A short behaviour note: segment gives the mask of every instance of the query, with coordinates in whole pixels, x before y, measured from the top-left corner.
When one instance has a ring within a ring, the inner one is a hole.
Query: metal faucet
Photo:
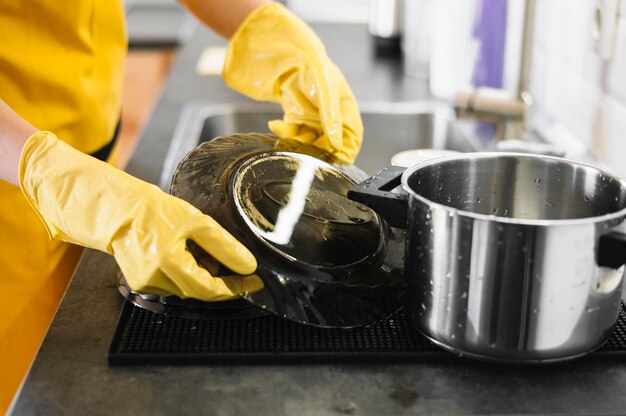
[[[496,127],[496,139],[500,140],[510,135],[517,137],[525,137],[524,117],[527,107],[532,104],[532,95],[528,92],[534,27],[535,0],[525,0],[524,11],[522,41],[519,74],[519,80],[517,90],[513,92],[507,90],[484,87],[477,87],[470,86],[458,91],[452,103],[459,117],[469,117],[495,123]],[[513,132],[506,132],[513,128]]]

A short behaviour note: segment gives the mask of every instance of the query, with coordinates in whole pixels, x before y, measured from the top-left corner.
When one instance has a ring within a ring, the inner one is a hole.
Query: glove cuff
[[[324,45],[315,32],[311,29],[309,25],[283,5],[275,2],[270,2],[262,5],[253,10],[243,21],[231,38],[229,42],[229,47],[241,43],[249,42],[248,39],[257,44],[261,43],[261,47],[266,48],[267,46],[258,41],[257,36],[265,36],[269,38],[279,38],[288,40],[289,42],[302,48],[307,53],[314,54],[325,53],[325,49]]]
[[[45,154],[54,144],[58,139],[53,133],[46,131],[38,131],[30,136],[25,143],[22,151],[19,163],[19,179],[20,187],[24,196],[30,205],[40,218],[50,238],[53,239],[59,235],[59,230],[41,214],[39,205],[37,192],[39,181],[30,175],[29,162],[34,159],[38,158],[40,154]]]
[[[55,134],[48,131],[39,131],[28,138],[23,148],[19,165],[19,183],[24,196],[38,215],[47,231],[50,238],[78,244],[110,253],[109,243],[111,235],[120,226],[111,222],[109,227],[98,227],[98,219],[104,220],[103,212],[85,202],[98,199],[98,191],[92,181],[80,179],[87,172],[91,172],[89,176],[101,175],[100,183],[107,181],[115,181],[114,177],[117,173],[112,167],[75,149],[57,138]],[[97,174],[97,165],[112,169],[108,175],[103,175],[101,171]],[[76,221],[79,216],[94,217],[86,223]]]

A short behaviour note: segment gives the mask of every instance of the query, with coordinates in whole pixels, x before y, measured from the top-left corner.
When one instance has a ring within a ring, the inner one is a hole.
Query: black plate
[[[215,302],[206,302],[190,298],[183,299],[176,296],[164,296],[149,294],[142,294],[137,292],[130,288],[120,269],[116,269],[116,276],[118,290],[127,300],[135,305],[156,313],[174,317],[199,320],[234,320],[254,318],[266,315],[270,313],[241,298],[231,300]]]
[[[302,323],[325,327],[348,327],[368,325],[385,318],[397,310],[402,290],[401,268],[397,253],[402,240],[372,210],[347,199],[347,191],[366,176],[355,167],[333,165],[331,157],[312,146],[261,134],[244,134],[218,138],[202,144],[188,154],[180,163],[173,177],[171,193],[187,201],[212,217],[254,253],[258,263],[257,273],[265,287],[258,292],[241,294],[246,300],[279,316]],[[209,255],[193,243],[189,248],[203,266],[212,260]]]

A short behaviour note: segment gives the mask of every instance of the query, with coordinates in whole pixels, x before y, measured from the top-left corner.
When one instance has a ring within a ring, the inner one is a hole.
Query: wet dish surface
[[[256,274],[265,285],[261,290],[242,294],[243,298],[255,305],[282,317],[302,323],[325,327],[351,327],[371,324],[387,317],[399,308],[402,289],[401,270],[388,254],[399,249],[393,232],[372,210],[348,200],[346,191],[366,176],[354,166],[333,166],[331,157],[315,148],[292,141],[279,140],[274,136],[255,134],[244,134],[217,138],[202,144],[192,151],[180,162],[172,182],[171,193],[187,201],[215,219],[253,252],[259,262]],[[190,243],[189,248],[199,262],[210,270],[212,258],[195,244]],[[215,275],[228,275],[233,273],[222,268]]]

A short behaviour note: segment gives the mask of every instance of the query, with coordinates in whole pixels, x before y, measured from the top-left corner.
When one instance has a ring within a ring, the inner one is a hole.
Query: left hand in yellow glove
[[[23,149],[20,164],[20,185],[25,196],[42,219],[51,237],[108,252],[115,257],[130,287],[139,292],[163,295],[176,295],[183,298],[190,297],[208,301],[229,299],[242,292],[259,289],[258,278],[235,276],[224,279],[212,277],[207,270],[199,266],[186,247],[187,238],[193,240],[217,260],[235,272],[243,274],[253,273],[257,266],[255,258],[248,250],[214,220],[185,201],[165,193],[155,186],[133,177],[107,164],[74,149],[49,132],[38,132],[29,137]]]
[[[342,162],[349,163],[354,161],[360,148],[363,132],[362,122],[356,101],[342,73],[329,58],[321,41],[309,26],[278,3],[271,3],[259,7],[246,18],[230,41],[222,77],[230,87],[254,99],[280,103],[285,113],[283,120],[274,120],[269,123],[270,129],[280,137],[291,138],[314,145],[332,153]]]

